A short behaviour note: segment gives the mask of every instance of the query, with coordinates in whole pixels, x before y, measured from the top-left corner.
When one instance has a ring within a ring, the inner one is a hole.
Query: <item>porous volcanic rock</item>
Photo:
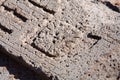
[[[48,75],[46,79],[55,80],[119,80],[120,76],[120,9],[119,0],[62,0],[1,0],[0,3],[0,43],[1,49],[7,51],[7,54],[10,55],[18,61],[25,63],[27,65],[32,69],[36,71],[36,73],[42,73]]]

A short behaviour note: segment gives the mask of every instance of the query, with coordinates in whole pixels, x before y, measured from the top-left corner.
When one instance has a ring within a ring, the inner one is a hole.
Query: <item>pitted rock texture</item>
[[[19,61],[22,60],[34,70],[38,73],[46,74],[48,80],[105,80],[120,80],[120,59],[119,61],[120,55],[120,10],[119,1],[107,0],[2,0],[0,3],[0,44],[3,49],[8,52],[7,54],[14,56],[15,59]]]

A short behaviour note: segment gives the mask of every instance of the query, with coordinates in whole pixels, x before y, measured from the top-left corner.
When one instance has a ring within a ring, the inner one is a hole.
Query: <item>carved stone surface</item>
[[[48,80],[119,80],[120,76],[120,10],[119,1],[105,0],[1,0],[0,3],[0,42],[1,50],[7,51],[7,55],[12,55],[16,60],[21,62],[25,64],[38,73],[46,76]]]

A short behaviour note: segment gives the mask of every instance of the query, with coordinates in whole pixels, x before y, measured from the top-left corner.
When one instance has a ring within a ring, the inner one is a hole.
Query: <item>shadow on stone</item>
[[[39,74],[35,72],[35,71],[30,68],[30,66],[25,63],[22,59],[21,57],[20,60],[22,61],[18,62],[20,61],[16,61],[16,59],[14,59],[14,56],[10,55],[9,54],[0,44],[0,67],[5,67],[9,73],[9,75],[14,75],[15,79],[24,80],[48,80],[50,79],[46,76],[48,75],[45,75],[41,70],[41,73]]]
[[[105,5],[114,11],[120,13],[120,11],[118,7],[111,4],[110,2],[106,1],[102,3],[106,4]]]

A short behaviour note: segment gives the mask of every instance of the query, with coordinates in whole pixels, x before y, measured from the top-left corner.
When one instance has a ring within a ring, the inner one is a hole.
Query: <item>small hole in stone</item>
[[[65,37],[64,35],[62,39],[65,39]]]
[[[106,78],[110,78],[110,75],[107,75]]]
[[[58,36],[59,34],[59,32],[56,32],[55,35]]]
[[[96,60],[94,61],[97,63],[100,61]]]
[[[113,66],[116,66],[116,64],[113,64]]]
[[[66,22],[67,23],[69,23],[67,19]]]
[[[84,20],[87,22],[88,22],[88,20]]]
[[[112,60],[114,62],[117,60],[114,60],[116,59]]]
[[[65,9],[62,9],[63,12]]]
[[[112,66],[110,63],[110,68]]]
[[[41,27],[39,23],[38,25],[40,27]]]
[[[83,25],[82,21],[81,23],[80,21],[79,24]]]
[[[113,56],[109,55],[110,58]]]
[[[54,39],[53,41],[54,45],[56,41]]]
[[[78,76],[75,77],[78,78]]]
[[[91,76],[89,73],[88,76]]]
[[[69,67],[69,65],[66,65],[66,67]]]
[[[62,22],[61,24],[60,22],[60,26],[63,26]]]

